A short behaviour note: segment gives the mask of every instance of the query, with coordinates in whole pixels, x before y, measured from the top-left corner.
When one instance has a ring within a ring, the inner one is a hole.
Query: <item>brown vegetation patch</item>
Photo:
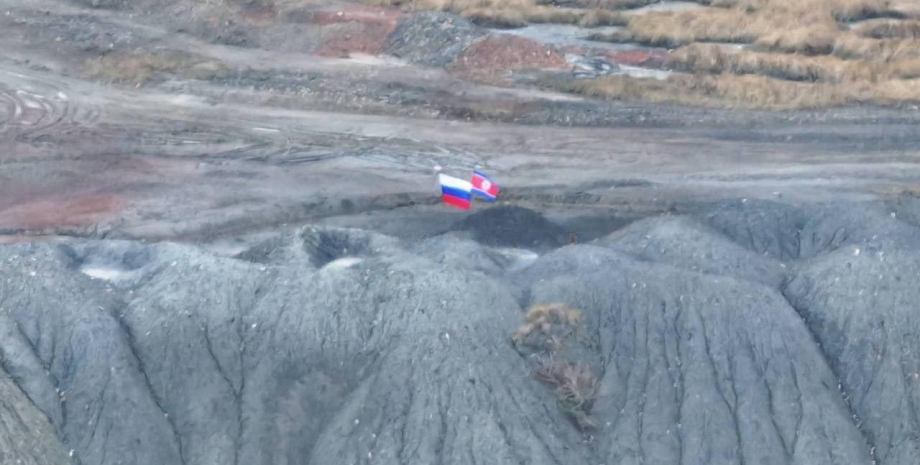
[[[164,51],[126,53],[118,52],[87,60],[84,65],[84,72],[89,78],[102,80],[108,82],[141,85],[155,79],[173,76],[188,79],[209,80],[225,75],[229,71],[222,63],[201,56],[174,50],[162,50]]]
[[[785,110],[809,108],[818,108],[854,104],[896,105],[920,102],[920,80],[891,80],[874,83],[863,81],[839,84],[795,82],[754,75],[675,75],[665,80],[634,78],[623,76],[614,76],[572,83],[567,86],[568,90],[583,94],[627,101],[644,101],[729,108]]]
[[[597,377],[587,365],[568,362],[551,355],[539,359],[538,366],[534,371],[534,376],[540,381],[552,387],[555,396],[560,409],[571,417],[582,429],[596,427],[595,422],[591,419],[590,414],[598,394],[600,384]]]
[[[920,21],[913,20],[905,21],[894,21],[887,19],[880,19],[866,22],[855,27],[853,30],[859,34],[865,37],[877,39],[920,39]]]
[[[123,205],[123,200],[113,195],[93,194],[85,194],[66,197],[56,197],[20,203],[12,207],[0,211],[0,229],[36,231],[67,227],[87,227],[109,218],[114,213],[122,209]]]
[[[382,5],[397,5],[409,10],[440,11],[458,14],[482,25],[497,27],[519,27],[532,23],[580,24],[587,27],[611,25],[625,25],[628,19],[619,13],[598,8],[587,9],[563,8],[546,5],[536,0],[363,0],[367,3]]]
[[[846,28],[838,22],[896,14],[887,1],[864,0],[724,0],[711,2],[712,7],[680,12],[652,13],[631,18],[625,32],[606,38],[613,41],[635,41],[648,44],[673,47],[698,42],[727,42],[732,43],[777,42],[777,48],[787,51],[818,53],[829,53],[837,37],[846,32]]]
[[[588,364],[566,360],[566,344],[577,343],[581,337],[582,311],[560,303],[532,305],[525,315],[525,322],[510,338],[519,351],[525,348],[537,350],[533,372],[535,378],[552,388],[559,408],[571,418],[583,429],[596,426],[589,415],[599,392],[600,382]]]
[[[757,74],[786,80],[836,83],[858,81],[876,82],[897,79],[911,79],[920,77],[920,59],[908,59],[881,61],[862,61],[846,60],[833,56],[806,56],[768,53],[746,50],[730,50],[723,46],[695,44],[679,48],[668,55],[667,66],[673,69],[690,72],[716,74],[724,73],[737,74]]]
[[[512,336],[513,343],[520,344],[527,338],[535,334],[548,338],[546,342],[552,343],[553,330],[560,328],[576,329],[581,322],[582,316],[581,311],[560,303],[540,304],[532,306],[525,315],[525,323]],[[558,349],[558,342],[551,345]]]

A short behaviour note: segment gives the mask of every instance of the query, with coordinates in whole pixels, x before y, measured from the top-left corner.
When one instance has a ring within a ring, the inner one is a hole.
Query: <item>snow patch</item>
[[[104,280],[108,281],[112,281],[125,278],[128,272],[122,269],[111,267],[107,267],[88,265],[80,268],[80,271],[91,278]]]
[[[362,262],[363,260],[362,258],[354,257],[344,257],[332,261],[327,264],[322,268],[327,269],[345,269],[353,266]]]

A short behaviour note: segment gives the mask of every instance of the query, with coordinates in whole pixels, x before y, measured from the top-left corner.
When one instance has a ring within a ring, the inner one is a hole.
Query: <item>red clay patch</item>
[[[547,45],[526,38],[507,35],[496,35],[475,43],[465,50],[449,67],[449,71],[455,75],[483,79],[509,73],[514,70],[533,69],[566,69],[570,67],[565,58]]]
[[[655,49],[653,50],[636,50],[615,52],[611,52],[606,55],[609,60],[618,64],[623,64],[633,66],[640,66],[652,68],[662,68],[667,58],[667,52],[662,49]]]
[[[376,54],[380,53],[388,36],[392,33],[397,25],[379,24],[347,23],[324,26],[321,35],[321,44],[316,53],[321,56],[330,57],[348,57],[351,53]]]
[[[395,29],[402,15],[398,10],[390,8],[358,6],[353,6],[337,10],[324,10],[313,12],[310,22],[323,26],[321,44],[317,53],[322,56],[337,57],[347,57],[350,53],[378,54],[382,49],[387,38]]]
[[[402,18],[403,14],[399,9],[393,8],[366,6],[351,6],[338,9],[329,9],[316,11],[312,12],[310,23],[321,25],[335,24],[349,22],[372,23],[390,23],[394,24]]]
[[[104,220],[123,207],[123,201],[118,197],[111,195],[87,194],[63,198],[50,198],[22,203],[0,211],[0,229],[36,231],[66,227],[87,227]]]

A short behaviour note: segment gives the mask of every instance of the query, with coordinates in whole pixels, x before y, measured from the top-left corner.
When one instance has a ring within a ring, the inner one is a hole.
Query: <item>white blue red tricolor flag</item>
[[[443,174],[439,174],[439,180],[442,192],[442,198],[444,203],[461,209],[469,209],[471,206],[472,194],[471,196],[472,186],[470,182]]]
[[[496,184],[486,175],[478,170],[474,170],[471,183],[472,187],[472,193],[490,202],[494,202],[497,196],[500,191],[500,187]]]

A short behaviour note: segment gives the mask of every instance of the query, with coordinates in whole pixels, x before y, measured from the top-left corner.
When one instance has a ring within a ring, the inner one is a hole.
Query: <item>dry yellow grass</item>
[[[199,56],[183,52],[170,50],[133,54],[114,53],[91,59],[86,62],[84,68],[85,73],[88,77],[115,83],[123,83],[141,85],[158,76],[172,75],[188,79],[211,79],[224,75],[227,71],[226,67],[215,61]]]
[[[716,74],[724,73],[737,74],[757,74],[786,80],[836,83],[859,81],[877,82],[899,79],[911,79],[920,77],[920,59],[912,58],[892,60],[868,61],[845,60],[834,56],[808,56],[768,53],[746,50],[729,50],[723,46],[703,44],[695,44],[679,48],[668,55],[668,66],[676,70],[690,72]]]
[[[592,9],[586,11],[579,19],[578,24],[584,27],[617,26],[624,26],[628,24],[628,17],[617,12],[601,9]]]
[[[885,19],[866,21],[852,29],[862,36],[877,39],[920,39],[920,21],[915,20],[895,21]]]
[[[576,327],[581,321],[582,315],[580,310],[572,308],[560,303],[554,303],[552,304],[538,304],[531,307],[525,315],[525,324],[520,327],[512,336],[512,340],[516,343],[518,343],[528,336],[534,333],[539,333],[550,337],[554,325],[563,325],[569,327]]]
[[[910,39],[874,39],[862,37],[854,34],[846,34],[836,38],[833,53],[840,57],[850,59],[862,59],[876,61],[888,61],[920,57],[920,40]]]
[[[835,39],[846,30],[839,22],[895,14],[889,2],[884,0],[721,0],[709,3],[712,7],[675,13],[671,12],[655,13],[635,17],[629,22],[625,37],[620,37],[654,45],[674,46],[703,41],[716,42],[750,43],[761,41],[765,44],[772,43],[774,48],[785,51],[811,53],[828,53],[832,50]]]
[[[572,90],[583,94],[627,101],[646,101],[660,103],[685,104],[714,107],[751,109],[760,108],[779,110],[802,108],[815,108],[842,105],[848,102],[843,95],[827,84],[810,84],[785,81],[760,76],[706,75],[676,75],[664,80],[632,78],[627,76],[614,76],[576,83]]]
[[[694,44],[682,47],[669,54],[668,64],[671,68],[682,71],[715,74],[725,73],[736,74],[757,74],[782,79],[797,81],[819,81],[834,82],[877,79],[877,72],[875,68],[864,63],[844,60],[829,56],[813,57],[735,50],[729,51],[723,46]]]
[[[593,27],[613,25],[626,25],[629,18],[617,12],[597,9],[558,8],[542,4],[537,0],[363,0],[367,3],[387,5],[400,5],[413,10],[443,11],[460,15],[479,23],[501,27],[519,27],[532,23],[578,24],[587,27]]]
[[[566,0],[558,3],[581,8],[599,8],[609,10],[621,10],[637,8],[659,2],[661,0]],[[548,1],[544,3],[549,3]]]
[[[634,42],[677,49],[669,53],[668,65],[674,69],[691,73],[678,75],[664,81],[618,77],[579,82],[568,87],[572,91],[611,98],[738,108],[794,109],[865,103],[889,105],[919,100],[917,80],[920,76],[920,1],[894,0],[699,0],[706,7],[680,12],[668,12],[628,15],[613,11],[648,4],[653,0],[572,0],[565,4],[594,10],[548,7],[548,0],[365,0],[371,2],[396,2],[414,9],[436,10],[457,13],[485,24],[519,26],[531,23],[560,23],[593,26],[626,24],[622,31],[593,39],[620,42]],[[747,45],[745,50],[728,52],[726,48],[699,44],[708,42],[723,42]],[[540,325],[529,323],[521,329],[538,330]],[[849,21],[881,18],[850,26]],[[891,17],[914,17],[919,19],[892,21]]]
[[[779,29],[760,34],[754,44],[760,49],[788,53],[811,55],[819,55],[832,53],[838,36],[840,35],[840,31],[835,25],[824,23],[820,25],[795,27],[788,29]]]
[[[901,15],[898,4],[890,0],[711,0],[702,2],[714,7],[729,8],[765,13],[782,14],[796,13],[800,15],[829,14],[835,19],[841,21],[851,21],[876,17]]]
[[[670,47],[702,41],[715,42],[747,43],[752,42],[762,35],[779,27],[772,17],[757,15],[752,15],[740,10],[732,10],[717,8],[710,8],[702,10],[673,13],[657,13],[638,16],[631,19],[625,32],[629,34],[623,39],[652,45]]]
[[[836,84],[795,82],[754,75],[676,75],[664,80],[632,78],[625,76],[614,76],[576,83],[568,89],[583,94],[619,100],[682,104],[727,108],[785,110],[816,108],[856,104],[896,105],[920,102],[920,79],[880,81],[876,83],[858,81]]]

